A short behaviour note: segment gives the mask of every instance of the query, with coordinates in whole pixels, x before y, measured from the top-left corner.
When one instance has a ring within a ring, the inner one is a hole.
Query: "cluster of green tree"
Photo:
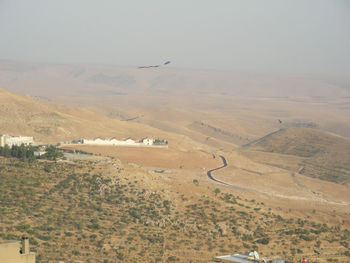
[[[75,153],[77,153],[89,155],[94,155],[92,153],[81,150],[75,150]]]
[[[55,160],[59,158],[62,158],[63,156],[63,152],[54,146],[52,145],[51,145],[46,148],[46,153],[40,158],[51,160]]]
[[[154,142],[155,145],[167,145],[168,143],[168,141],[166,140],[155,139]]]
[[[14,157],[24,161],[32,161],[36,159],[36,156],[34,155],[34,151],[36,151],[38,147],[34,147],[30,145],[26,146],[22,144],[21,146],[13,145],[14,146],[10,147],[7,145],[3,146],[5,147],[0,147],[0,156],[9,157]],[[54,146],[52,145],[51,145],[46,148],[46,153],[40,157],[41,159],[56,160],[63,157],[63,152]]]
[[[75,154],[73,153],[81,154],[92,155],[94,154],[81,150],[74,149],[74,150],[63,149],[63,152]]]
[[[26,146],[22,144],[21,146],[13,145],[11,148],[7,145],[3,146],[5,147],[0,147],[0,155],[6,157],[14,157],[22,160],[26,160],[31,161],[35,160],[34,151],[35,149],[31,146]]]

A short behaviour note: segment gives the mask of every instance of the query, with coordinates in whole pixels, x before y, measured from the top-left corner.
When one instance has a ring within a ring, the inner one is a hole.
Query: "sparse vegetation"
[[[155,145],[167,145],[168,143],[168,141],[163,139],[155,139],[153,143]]]
[[[211,199],[205,195],[198,199],[194,199],[190,196],[177,195],[178,201],[167,199],[161,191],[148,190],[135,184],[126,173],[118,173],[118,177],[108,177],[99,169],[107,165],[81,161],[74,164],[54,163],[24,163],[14,159],[0,159],[0,239],[19,239],[22,234],[29,235],[32,246],[39,256],[37,262],[45,262],[53,258],[59,258],[65,261],[80,260],[94,262],[113,262],[115,258],[126,262],[163,261],[183,262],[186,256],[181,251],[191,251],[189,255],[196,262],[206,262],[212,255],[252,249],[275,251],[276,245],[281,249],[294,248],[291,254],[300,255],[322,244],[339,247],[340,255],[348,256],[349,230],[336,225],[332,226],[301,218],[297,219],[287,218],[267,209],[260,202],[245,200],[216,188]],[[206,253],[208,258],[203,258],[200,253]]]
[[[249,151],[256,151],[280,154],[294,156],[298,157],[293,165],[298,167],[299,173],[307,176],[341,184],[345,184],[350,183],[350,162],[348,150],[350,146],[350,140],[344,137],[342,137],[319,130],[299,127],[284,129],[270,134],[249,144],[245,145],[242,149],[245,154],[259,162],[259,156],[249,155]],[[281,160],[277,163],[271,163],[272,165],[285,168],[287,170],[291,169],[289,167],[281,166]],[[296,172],[292,170],[291,172]]]
[[[56,160],[63,157],[63,152],[53,145],[49,145],[46,149],[46,153],[42,156],[42,158],[50,160]]]

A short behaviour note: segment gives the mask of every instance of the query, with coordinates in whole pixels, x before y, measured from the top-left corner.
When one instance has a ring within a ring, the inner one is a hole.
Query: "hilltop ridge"
[[[128,137],[132,136],[139,137],[162,134],[164,133],[156,129],[140,124],[130,123],[124,122],[99,115],[83,108],[35,101],[32,98],[12,93],[4,89],[0,89],[0,113],[2,117],[0,123],[1,133],[7,133],[15,135],[27,135],[34,136],[37,141],[44,142],[53,142],[76,139],[83,137],[89,138],[99,136],[113,136]]]
[[[260,159],[251,152],[260,152],[273,153],[283,155],[288,155],[298,157],[295,162],[299,167],[299,173],[312,177],[348,185],[350,181],[350,139],[336,134],[316,129],[300,127],[281,129],[252,142],[241,147],[241,150],[246,153],[250,152],[249,156],[256,160]]]

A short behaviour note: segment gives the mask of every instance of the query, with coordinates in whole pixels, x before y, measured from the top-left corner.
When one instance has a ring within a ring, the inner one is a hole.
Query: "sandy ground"
[[[104,146],[89,146],[79,145],[75,148],[103,156],[108,156],[116,158],[127,164],[135,165],[140,168],[142,167],[149,171],[153,171],[157,169],[163,169],[167,172],[161,174],[162,177],[167,178],[168,183],[176,187],[177,183],[182,189],[186,184],[193,188],[193,180],[197,180],[206,184],[210,187],[223,187],[230,191],[244,192],[249,195],[262,196],[269,198],[276,198],[289,201],[299,201],[302,203],[311,202],[318,205],[326,205],[349,209],[350,211],[350,193],[349,188],[341,185],[307,177],[297,173],[294,174],[284,169],[258,163],[254,162],[240,153],[234,151],[229,153],[225,153],[228,164],[228,167],[214,172],[213,176],[218,179],[234,185],[237,185],[247,190],[229,189],[213,182],[207,178],[206,171],[222,165],[220,158],[211,154],[199,151],[181,151],[171,148],[122,147]]]
[[[329,220],[338,221],[336,215],[339,213],[345,215],[350,211],[350,192],[348,187],[333,183],[307,177],[296,173],[293,177],[291,172],[278,168],[266,165],[258,165],[240,154],[233,152],[227,157],[228,167],[214,172],[213,176],[222,181],[245,188],[243,190],[239,190],[218,184],[215,186],[228,191],[252,198],[263,199],[272,206],[279,207],[287,213],[291,210],[296,210],[298,214],[309,213],[314,210],[318,211],[322,214],[328,214]],[[345,220],[350,226],[350,216],[345,216]],[[319,219],[323,220],[321,214]]]
[[[78,145],[73,147],[88,152],[116,158],[126,163],[134,163],[143,167],[152,167],[162,169],[172,169],[199,170],[215,168],[220,165],[220,159],[216,158],[211,154],[199,151],[180,151],[169,146],[169,148],[143,147],[125,147],[103,146],[98,146]]]

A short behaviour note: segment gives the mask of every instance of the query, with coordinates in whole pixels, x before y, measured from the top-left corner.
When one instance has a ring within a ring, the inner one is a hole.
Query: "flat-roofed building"
[[[19,146],[23,144],[26,145],[33,145],[34,143],[33,137],[28,137],[22,136],[14,137],[4,134],[6,135],[0,135],[0,146],[3,147],[7,144],[10,148],[11,147],[14,145],[15,145]]]
[[[244,254],[234,254],[230,255],[218,256],[214,258],[214,262],[218,262],[222,263],[226,262],[237,263],[266,263],[265,259],[261,259],[260,261],[259,254],[255,251],[248,251]]]
[[[35,253],[31,252],[30,251],[29,244],[29,240],[27,237],[23,237],[22,242],[20,241],[11,240],[2,242],[0,242],[0,262],[3,263],[35,263]]]

